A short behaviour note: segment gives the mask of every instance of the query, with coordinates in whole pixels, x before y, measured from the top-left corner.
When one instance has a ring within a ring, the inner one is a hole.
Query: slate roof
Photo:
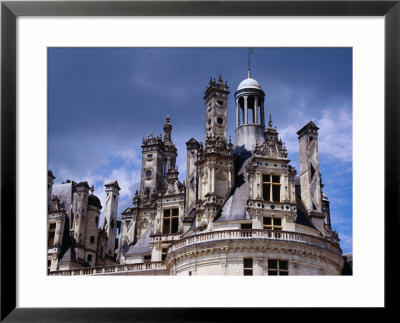
[[[52,195],[57,196],[60,201],[60,202],[64,204],[65,210],[70,221],[71,219],[72,199],[73,190],[72,187],[72,182],[68,182],[70,183],[58,184],[54,184],[52,190]]]
[[[245,168],[247,164],[251,162],[251,153],[244,148],[244,146],[236,147],[233,153],[237,158],[235,161],[235,183],[231,195],[227,200],[223,207],[220,215],[216,217],[215,222],[219,222],[239,220],[246,220],[250,219],[246,209],[247,202],[248,198],[249,186]],[[237,168],[240,171],[236,172]]]
[[[108,186],[115,186],[118,190],[122,189],[119,187],[118,181],[117,180],[113,180],[108,183],[104,185],[107,187]]]
[[[130,246],[128,250],[125,254],[126,255],[149,253],[151,252],[150,245],[150,240],[151,226],[149,226],[149,227],[136,243],[136,244]]]
[[[92,205],[97,207],[102,208],[101,202],[100,201],[98,197],[93,194],[90,194],[88,197],[88,205]]]
[[[296,208],[297,213],[296,224],[298,224],[306,226],[314,229],[317,230],[314,225],[312,221],[308,215],[308,213],[301,199],[300,176],[296,176],[295,179],[295,190],[296,200],[297,210]]]
[[[78,263],[77,260],[75,252],[75,244],[73,239],[69,231],[69,220],[67,217],[65,220],[63,233],[63,237],[61,246],[60,251],[58,255],[58,258],[60,262],[73,262]]]

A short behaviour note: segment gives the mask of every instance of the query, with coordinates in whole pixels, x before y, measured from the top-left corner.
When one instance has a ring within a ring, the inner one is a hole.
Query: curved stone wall
[[[278,260],[288,262],[288,275],[340,275],[343,264],[340,247],[324,239],[294,232],[259,230],[228,230],[230,231],[212,232],[182,239],[170,246],[166,262],[167,269],[171,275],[244,275],[244,259],[252,259],[252,275],[268,275],[268,260]]]

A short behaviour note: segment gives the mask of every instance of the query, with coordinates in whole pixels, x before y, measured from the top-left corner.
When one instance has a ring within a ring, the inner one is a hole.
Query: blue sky
[[[161,134],[167,113],[171,116],[172,138],[178,149],[177,165],[183,181],[185,173],[186,141],[192,137],[204,143],[204,108],[203,95],[211,77],[218,78],[221,73],[231,90],[228,105],[228,132],[234,142],[235,120],[235,109],[233,95],[239,83],[247,77],[247,48],[48,48],[48,168],[52,170],[58,183],[70,179],[76,181],[88,181],[89,185],[95,185],[95,193],[104,204],[104,183],[117,178],[121,188],[119,206],[120,213],[131,205],[134,193],[140,186],[141,150],[140,146],[143,138],[151,131],[156,135]],[[251,58],[251,74],[261,85],[266,94],[265,107],[266,117],[271,113],[273,121],[287,147],[291,163],[299,173],[297,131],[311,120],[319,127],[319,145],[320,169],[324,186],[323,190],[330,200],[332,227],[339,232],[342,250],[346,253],[352,250],[352,48],[254,48]]]

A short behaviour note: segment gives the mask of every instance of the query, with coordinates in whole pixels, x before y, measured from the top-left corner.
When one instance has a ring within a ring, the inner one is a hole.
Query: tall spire
[[[172,126],[170,122],[171,119],[169,115],[167,115],[166,120],[166,122],[164,126],[164,141],[171,141],[171,134]]]
[[[268,127],[271,128],[273,127],[272,117],[270,113],[269,116]]]
[[[250,54],[254,53],[253,52],[253,49],[249,48],[248,51],[248,78],[251,78],[250,67]]]

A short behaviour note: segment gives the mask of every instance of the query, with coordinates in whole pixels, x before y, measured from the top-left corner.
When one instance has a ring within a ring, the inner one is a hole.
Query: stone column
[[[212,188],[211,183],[211,172],[210,161],[208,164],[208,193],[210,193]]]
[[[211,187],[211,192],[214,193],[215,193],[215,166],[213,166],[212,169],[212,174],[211,178],[212,182]]]
[[[203,170],[201,170],[198,175],[199,176],[198,185],[199,190],[198,193],[198,199],[202,199],[202,196],[203,192],[202,194],[203,178]]]
[[[247,96],[244,96],[244,124],[248,124],[248,115],[247,100]]]
[[[237,114],[237,127],[241,126],[240,125],[240,107],[239,100],[236,100]]]
[[[260,110],[261,120],[262,126],[265,127],[265,123],[264,108],[264,102],[262,101],[260,106],[261,112]]]
[[[258,98],[259,97],[255,96],[254,101],[254,118],[255,124],[258,124],[259,123],[258,116]]]

